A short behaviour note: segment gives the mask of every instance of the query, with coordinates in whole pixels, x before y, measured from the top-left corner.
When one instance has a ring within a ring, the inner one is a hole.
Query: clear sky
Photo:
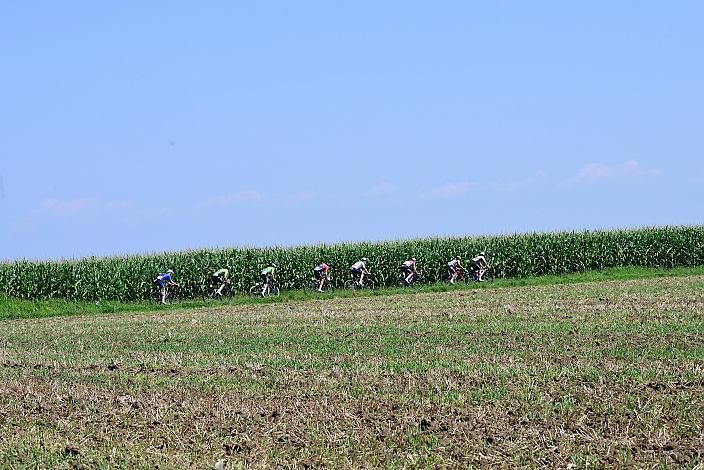
[[[704,223],[704,2],[698,1],[377,1],[106,1],[3,1],[0,7],[0,259],[68,257],[246,245],[285,245],[414,237]]]

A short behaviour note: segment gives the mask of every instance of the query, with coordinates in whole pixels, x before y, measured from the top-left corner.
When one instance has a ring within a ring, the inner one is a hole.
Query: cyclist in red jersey
[[[318,292],[323,292],[323,286],[327,277],[328,271],[332,268],[328,264],[324,263],[319,264],[321,265],[316,266],[313,271],[315,279],[319,282]]]

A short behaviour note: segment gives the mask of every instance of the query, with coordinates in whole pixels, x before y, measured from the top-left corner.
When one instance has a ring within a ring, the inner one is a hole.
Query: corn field
[[[97,301],[102,300],[135,301],[148,299],[154,288],[152,282],[158,274],[171,268],[175,273],[174,280],[181,285],[180,294],[191,299],[199,297],[209,282],[212,273],[223,266],[229,269],[233,290],[243,292],[259,279],[259,271],[271,263],[277,263],[277,277],[283,289],[300,289],[311,276],[313,268],[322,261],[333,266],[333,283],[339,286],[349,277],[349,266],[362,257],[369,258],[368,268],[379,285],[392,286],[398,273],[398,264],[411,257],[417,258],[419,268],[427,279],[438,280],[444,275],[447,262],[458,255],[465,260],[484,250],[497,277],[523,277],[550,274],[560,274],[622,266],[669,268],[704,265],[704,226],[653,228],[626,230],[520,234],[501,236],[432,238],[373,243],[369,242],[280,248],[237,248],[213,250],[198,250],[143,256],[125,256],[57,261],[19,261],[0,264],[0,297],[41,300],[54,298],[78,301]]]

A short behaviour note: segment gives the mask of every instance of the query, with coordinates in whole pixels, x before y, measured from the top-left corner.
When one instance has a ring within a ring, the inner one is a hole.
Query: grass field
[[[522,286],[314,300],[287,299],[274,303],[248,303],[148,312],[80,315],[0,322],[0,467],[112,467],[207,468],[224,459],[225,468],[287,466],[377,467],[484,466],[618,467],[695,466],[704,462],[704,276],[685,276]]]

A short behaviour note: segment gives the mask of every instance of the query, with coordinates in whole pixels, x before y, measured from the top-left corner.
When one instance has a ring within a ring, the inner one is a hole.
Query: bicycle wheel
[[[365,279],[363,282],[363,286],[362,286],[364,289],[373,290],[375,289],[375,284],[373,280],[371,279]]]
[[[221,300],[226,299],[230,299],[234,297],[234,293],[229,285],[226,285],[222,290],[220,296],[219,294],[219,299]]]
[[[266,296],[277,297],[280,295],[280,288],[276,285],[270,285],[267,293]]]
[[[251,286],[248,291],[248,295],[251,297],[260,297],[261,295],[261,286],[257,284],[256,284],[252,286]]]
[[[349,279],[351,280],[346,280],[343,285],[343,288],[346,290],[355,290],[359,288],[358,283],[357,285],[356,281]]]
[[[316,292],[319,284],[317,280],[313,279],[310,279],[304,286],[304,290],[306,294],[312,294]]]
[[[159,289],[157,289],[150,292],[149,299],[151,303],[161,304],[161,293]]]
[[[494,274],[492,269],[489,269],[483,274],[482,279],[485,282],[493,283],[494,281]]]
[[[166,303],[171,304],[175,303],[177,298],[176,296],[177,294],[176,290],[173,288],[169,289],[167,289],[166,296]]]
[[[201,290],[201,297],[203,301],[207,301],[212,299],[215,291],[212,285],[207,287],[206,287]]]
[[[410,284],[407,283],[405,277],[401,276],[399,276],[396,280],[396,286],[399,287],[410,287]]]
[[[468,278],[464,276],[463,275],[463,274],[458,272],[454,282],[454,285],[458,285],[460,282],[464,282],[466,285],[468,282]],[[444,281],[446,284],[453,285],[452,280],[452,275],[449,275],[445,276]]]

